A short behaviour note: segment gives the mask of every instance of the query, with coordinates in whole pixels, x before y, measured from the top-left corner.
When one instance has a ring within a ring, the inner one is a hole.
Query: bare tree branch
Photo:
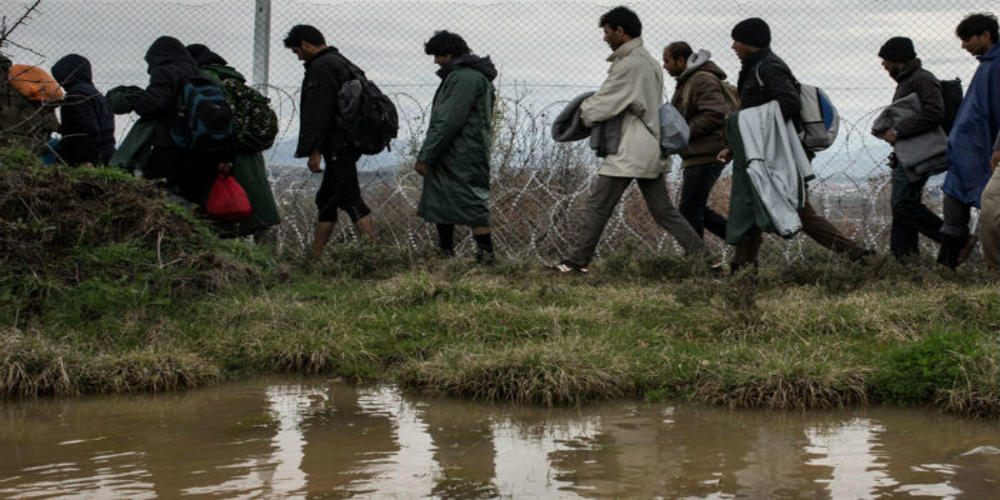
[[[21,46],[8,41],[10,34],[23,25],[31,18],[31,14],[38,8],[42,0],[35,0],[17,19],[8,29],[7,22],[7,17],[4,16],[0,25],[0,48],[2,48],[6,42],[19,47],[20,49]]]

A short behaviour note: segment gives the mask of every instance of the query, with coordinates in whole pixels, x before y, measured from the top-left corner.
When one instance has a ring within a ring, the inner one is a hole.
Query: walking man
[[[608,60],[611,64],[608,76],[597,92],[580,104],[580,115],[584,125],[591,127],[598,122],[606,121],[621,115],[621,136],[617,151],[605,157],[593,185],[583,214],[576,246],[569,258],[545,269],[557,273],[587,274],[589,265],[608,219],[626,189],[633,181],[637,182],[650,212],[658,224],[673,235],[688,255],[705,254],[705,246],[702,240],[671,202],[665,185],[664,174],[670,170],[670,158],[661,154],[659,147],[659,109],[663,102],[663,75],[658,63],[644,47],[641,36],[642,26],[638,16],[627,7],[618,6],[604,14],[598,23],[604,32],[604,39],[613,51]]]
[[[892,102],[898,101],[911,94],[916,94],[920,103],[920,113],[897,122],[894,128],[885,132],[882,138],[891,145],[897,146],[897,141],[926,134],[938,128],[946,115],[940,82],[931,72],[923,68],[921,60],[917,58],[912,40],[905,37],[893,37],[883,44],[879,52],[883,67],[898,84]],[[923,188],[931,174],[925,172],[913,180],[892,156],[890,160],[892,184],[891,198],[892,218],[890,234],[890,250],[894,258],[901,261],[908,256],[916,256],[919,252],[919,233],[940,244],[942,219],[922,203]]]
[[[375,233],[370,208],[363,202],[358,178],[357,165],[360,153],[346,143],[337,122],[338,112],[337,97],[343,83],[353,79],[345,58],[335,47],[327,46],[324,36],[317,28],[307,25],[296,25],[289,32],[283,43],[304,63],[305,70],[300,101],[300,130],[295,156],[308,158],[307,166],[312,173],[323,173],[323,179],[315,199],[318,210],[318,219],[311,251],[311,258],[320,259],[336,225],[339,208],[347,214],[358,232],[374,241]]]
[[[436,224],[442,255],[454,255],[454,225],[471,226],[477,249],[476,262],[489,263],[494,260],[490,223],[489,200],[490,176],[490,151],[495,90],[491,82],[496,78],[497,72],[489,57],[474,56],[463,38],[447,31],[438,31],[425,43],[425,51],[440,68],[437,72],[442,81],[435,93],[428,130],[414,167],[415,171],[423,177],[423,189],[417,212],[425,221]]]
[[[977,58],[980,62],[960,106],[949,136],[947,153],[948,169],[942,189],[944,193],[944,220],[941,249],[938,256],[938,262],[954,269],[970,254],[977,238],[968,232],[972,206],[979,207],[983,191],[991,176],[990,162],[993,142],[1000,128],[1000,47],[998,43],[998,21],[994,15],[981,13],[968,15],[955,29],[964,49]]]
[[[732,48],[741,62],[738,84],[741,110],[777,101],[782,115],[786,120],[791,119],[799,129],[801,105],[797,81],[787,64],[770,49],[771,33],[768,24],[761,18],[750,18],[737,23],[731,33],[733,40]],[[824,217],[815,211],[808,200],[807,190],[804,194],[804,205],[798,212],[803,231],[816,242],[837,253],[845,254],[853,261],[866,262],[873,273],[880,269],[886,257],[874,251],[865,249],[843,235]],[[747,266],[756,267],[762,236],[759,228],[754,228],[740,241],[727,241],[737,245],[735,259],[732,263],[733,272]],[[719,153],[718,159],[727,163],[733,159],[732,151],[728,148]]]
[[[710,59],[711,53],[704,49],[694,53],[689,44],[683,41],[677,41],[668,45],[663,52],[664,68],[677,82],[671,101],[688,123],[690,134],[688,146],[680,153],[683,178],[679,210],[699,236],[703,236],[705,229],[724,240],[726,232],[726,219],[707,206],[709,195],[726,164],[715,158],[725,146],[723,131],[726,116],[729,112],[738,109],[738,104],[727,99],[723,81],[728,75]]]

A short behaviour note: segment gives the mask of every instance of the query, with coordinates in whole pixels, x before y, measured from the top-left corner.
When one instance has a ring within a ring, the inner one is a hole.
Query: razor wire
[[[838,107],[843,121],[837,142],[813,161],[818,178],[809,185],[814,208],[863,246],[886,249],[890,222],[888,145],[870,134],[871,122],[891,99],[896,84],[881,67],[877,48],[892,35],[912,37],[924,66],[942,79],[959,77],[967,84],[977,65],[953,33],[956,25],[967,13],[988,11],[996,6],[985,1],[889,0],[876,3],[865,0],[708,0],[687,3],[671,2],[420,0],[272,0],[265,35],[268,61],[262,72],[253,50],[263,34],[255,31],[258,3],[253,0],[45,0],[2,50],[13,61],[47,68],[66,53],[81,53],[93,62],[95,84],[101,89],[148,83],[144,52],[159,35],[175,36],[186,44],[203,42],[245,75],[269,75],[254,85],[268,93],[282,128],[274,147],[263,154],[283,222],[273,230],[281,250],[300,251],[307,247],[317,217],[313,197],[320,182],[293,153],[298,131],[298,104],[303,68],[281,41],[294,24],[313,24],[398,105],[401,132],[390,151],[361,159],[359,170],[365,201],[372,207],[380,242],[413,251],[435,244],[434,227],[415,216],[422,181],[410,168],[427,126],[431,101],[439,82],[431,58],[423,53],[423,43],[437,30],[446,29],[461,34],[476,54],[491,56],[499,70],[491,188],[492,225],[499,254],[509,258],[547,260],[568,254],[575,240],[577,215],[583,208],[600,161],[582,144],[555,144],[547,135],[554,116],[576,95],[598,87],[606,75],[610,53],[597,22],[602,14],[620,2],[635,10],[643,21],[643,44],[657,59],[668,42],[685,39],[695,50],[706,49],[735,83],[740,63],[731,50],[730,28],[745,17],[763,17],[771,26],[772,46],[801,81],[822,87]],[[635,185],[628,190],[609,221],[597,251],[598,256],[635,243],[657,252],[681,253],[673,238],[654,223]],[[769,242],[762,257],[789,260],[803,255],[808,238]],[[730,179],[728,167],[710,196],[710,207],[726,214]],[[924,198],[933,211],[941,212],[940,175],[930,181]],[[31,1],[0,0],[0,10],[7,20],[15,18]],[[673,204],[680,202],[679,166],[666,177]],[[357,237],[345,216],[335,237],[342,241]],[[117,136],[122,139],[135,117],[118,117]],[[473,241],[468,235],[457,243],[459,253],[472,253]],[[705,232],[709,247],[726,253],[724,242]],[[667,99],[673,92],[674,80],[665,74]]]

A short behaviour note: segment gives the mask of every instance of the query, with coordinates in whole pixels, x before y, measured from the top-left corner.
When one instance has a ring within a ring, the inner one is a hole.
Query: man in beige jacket
[[[560,273],[586,274],[604,227],[624,192],[633,180],[637,181],[648,208],[657,223],[673,235],[688,255],[705,253],[704,242],[670,201],[664,178],[671,166],[670,156],[662,155],[659,146],[659,109],[663,102],[663,78],[659,63],[643,46],[641,35],[642,24],[637,15],[627,7],[615,7],[600,18],[605,40],[614,52],[608,59],[611,64],[607,78],[596,93],[580,104],[580,116],[585,126],[591,126],[623,114],[618,151],[605,156],[591,190],[582,219],[576,247],[568,259],[546,269]]]

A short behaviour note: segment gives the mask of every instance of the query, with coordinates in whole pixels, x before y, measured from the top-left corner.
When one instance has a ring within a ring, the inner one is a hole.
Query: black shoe
[[[496,257],[494,253],[490,252],[484,252],[480,251],[476,253],[476,264],[480,266],[493,266],[496,262]]]
[[[962,237],[950,235],[943,235],[940,249],[937,258],[937,262],[948,267],[953,270],[956,269],[961,262],[960,257],[969,240],[968,234]],[[969,253],[972,253],[970,248]]]

